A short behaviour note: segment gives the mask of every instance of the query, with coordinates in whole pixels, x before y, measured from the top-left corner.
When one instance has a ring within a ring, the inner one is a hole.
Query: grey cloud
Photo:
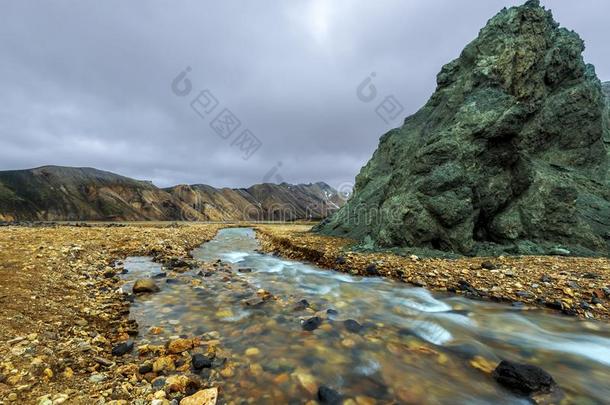
[[[67,1],[41,2],[25,1],[0,3],[4,22],[0,27],[1,82],[0,103],[0,170],[51,164],[97,167],[137,178],[149,179],[161,186],[183,183],[206,183],[218,186],[247,186],[260,181],[278,161],[282,163],[280,178],[289,182],[328,181],[333,187],[352,180],[376,148],[379,136],[424,104],[435,87],[435,76],[443,64],[458,56],[461,50],[500,8],[521,3],[517,1],[386,0],[377,2],[348,0],[181,2]],[[587,43],[586,59],[595,64],[600,78],[610,80],[610,57],[607,50],[609,3],[603,0],[582,2],[546,0],[561,24],[580,33]],[[202,120],[189,108],[189,101],[202,89],[210,89],[224,107],[229,107],[264,144],[249,161],[209,128],[210,118]],[[391,93],[405,106],[401,118],[387,125],[374,113],[376,103]],[[194,93],[184,99],[174,96],[170,89],[170,81],[188,65]],[[378,99],[366,104],[356,97],[356,87],[374,71]]]

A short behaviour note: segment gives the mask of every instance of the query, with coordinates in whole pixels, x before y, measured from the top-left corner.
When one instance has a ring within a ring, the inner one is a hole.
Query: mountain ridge
[[[89,167],[72,167],[48,165],[30,169],[0,171],[0,221],[34,220],[58,221],[72,220],[140,221],[147,220],[231,221],[236,220],[275,220],[320,219],[343,203],[337,192],[323,182],[297,185],[281,184],[261,184],[242,189],[218,188],[203,184],[193,185],[179,185],[160,189],[149,181],[134,179],[110,172]]]

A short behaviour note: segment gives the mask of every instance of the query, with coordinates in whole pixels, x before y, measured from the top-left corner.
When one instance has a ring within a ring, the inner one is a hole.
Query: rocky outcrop
[[[90,168],[76,168],[52,166],[46,166],[36,169],[13,171],[0,171],[0,221],[73,221],[90,220],[123,221],[157,220],[168,221],[178,220],[207,221],[321,219],[342,205],[342,200],[337,192],[325,183],[294,185],[284,184],[263,184],[244,189],[217,189],[207,185],[179,186],[166,189],[157,188],[150,182],[136,180],[111,173]]]
[[[610,249],[610,199],[608,107],[593,66],[585,64],[582,57],[584,44],[577,34],[559,26],[538,1],[530,0],[525,5],[503,10],[488,22],[477,38],[464,49],[459,58],[443,67],[437,78],[437,89],[425,106],[405,121],[403,126],[384,135],[376,152],[357,177],[354,194],[346,205],[317,229],[323,233],[356,238],[378,247],[415,247],[431,251],[448,251],[467,255],[509,253],[535,254],[569,250],[573,254],[609,255]]]

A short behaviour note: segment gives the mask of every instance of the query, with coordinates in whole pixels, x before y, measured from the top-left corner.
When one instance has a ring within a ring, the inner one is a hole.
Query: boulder
[[[576,255],[610,256],[610,116],[606,95],[610,93],[610,86],[601,84],[593,66],[583,62],[584,43],[577,34],[559,26],[550,12],[533,0],[522,6],[504,9],[487,23],[477,38],[466,47],[457,59],[444,66],[438,75],[436,91],[424,107],[404,121],[403,125],[382,136],[377,150],[357,177],[354,192],[348,203],[316,228],[317,232],[360,240],[363,248],[382,248],[403,247],[426,256],[460,255],[543,254],[561,251]]]

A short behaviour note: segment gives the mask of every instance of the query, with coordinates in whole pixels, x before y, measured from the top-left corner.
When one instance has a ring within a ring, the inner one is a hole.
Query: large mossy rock
[[[348,204],[317,228],[319,232],[375,242],[376,247],[413,247],[471,255],[509,253],[547,253],[568,249],[574,254],[608,255],[610,250],[610,206],[608,105],[593,66],[585,64],[582,57],[584,44],[577,34],[557,25],[550,12],[531,0],[522,6],[503,10],[490,21],[475,40],[466,47],[459,58],[443,67],[437,78],[438,86],[428,103],[419,111],[405,120],[403,126],[384,135],[376,152],[357,177],[354,193]]]

